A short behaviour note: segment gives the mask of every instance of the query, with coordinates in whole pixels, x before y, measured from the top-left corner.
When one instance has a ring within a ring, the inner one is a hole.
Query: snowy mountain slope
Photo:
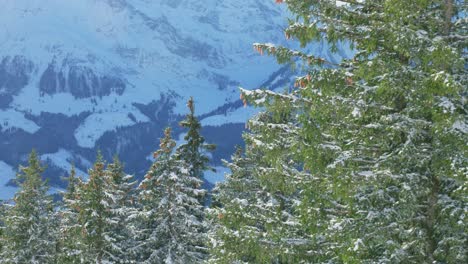
[[[12,105],[19,110],[30,110],[34,113],[41,111],[75,114],[89,108],[91,104],[87,98],[112,94],[116,96],[99,103],[99,109],[108,109],[109,104],[117,108],[128,102],[129,98],[142,103],[148,103],[162,92],[173,91],[180,95],[198,94],[219,100],[205,100],[198,110],[203,113],[233,98],[237,82],[241,79],[247,84],[256,85],[260,77],[252,76],[258,74],[266,78],[277,65],[253,63],[259,59],[251,50],[251,43],[259,40],[258,32],[263,32],[265,40],[280,41],[277,34],[283,21],[274,5],[268,7],[261,3],[266,1],[206,1],[176,1],[170,5],[168,1],[106,1],[82,0],[14,1],[2,0],[3,7],[0,22],[3,26],[0,35],[1,43],[0,47],[3,58],[19,56],[33,63],[34,73],[29,76],[30,80],[16,97]],[[83,104],[69,104],[64,110],[64,102],[83,99]],[[31,97],[42,97],[42,98],[31,105]],[[185,110],[183,106],[175,108],[181,113]],[[61,93],[72,94],[71,98],[67,98]]]
[[[15,177],[15,172],[13,168],[7,164],[1,161],[0,162],[0,172],[2,173],[2,177],[0,177],[0,200],[4,200],[12,198],[16,190],[16,188],[10,186],[6,186],[6,185],[9,181]]]
[[[116,152],[124,160],[130,173],[141,174],[148,168],[149,161],[145,158],[155,149],[164,126],[172,125],[176,134],[181,132],[176,123],[186,111],[185,103],[189,96],[195,97],[197,113],[204,119],[206,137],[220,146],[214,156],[216,160],[229,157],[233,145],[241,143],[240,134],[244,127],[242,123],[250,112],[239,108],[238,86],[257,88],[269,80],[271,84],[280,68],[272,58],[262,57],[252,51],[252,42],[286,43],[281,32],[286,23],[285,11],[273,1],[257,0],[160,0],[0,0],[0,160],[13,169],[25,161],[30,148],[36,148],[51,165],[47,173],[53,185],[64,185],[58,178],[67,172],[63,162],[78,159],[77,165],[84,173],[99,148],[108,160]],[[326,56],[330,55],[325,45],[310,47]],[[9,173],[0,170],[0,178]]]

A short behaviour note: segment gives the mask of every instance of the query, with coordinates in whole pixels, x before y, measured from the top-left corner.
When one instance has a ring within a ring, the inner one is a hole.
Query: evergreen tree
[[[306,50],[294,50],[270,44],[255,44],[255,48],[262,53],[274,54],[280,63],[295,63],[299,59],[306,74],[295,82],[297,100],[284,99],[282,103],[297,107],[300,122],[299,161],[320,181],[318,185],[304,186],[301,207],[301,218],[311,237],[320,238],[321,250],[314,251],[316,259],[312,262],[379,263],[462,263],[467,261],[465,213],[466,209],[467,125],[466,95],[467,91],[465,20],[466,7],[463,1],[452,0],[420,1],[312,1],[289,0],[284,1],[295,15],[285,33],[287,39],[297,39],[303,48],[315,41],[327,41],[335,52],[340,45],[350,44],[354,50],[353,58],[334,63],[308,54]],[[264,97],[260,91],[256,93],[243,93],[247,101],[253,102]],[[320,201],[317,210],[310,210]]]
[[[108,238],[108,226],[114,223],[111,212],[112,195],[111,191],[113,187],[108,179],[104,161],[102,155],[98,153],[97,159],[93,166],[89,171],[89,180],[83,186],[79,200],[79,213],[78,217],[81,228],[81,234],[83,246],[81,257],[83,262],[88,263],[103,263],[108,261],[113,257],[109,249],[111,244]]]
[[[139,248],[141,249],[142,263],[199,263],[206,257],[205,236],[205,225],[203,221],[203,208],[198,199],[206,193],[201,188],[202,180],[189,174],[189,166],[186,162],[175,158],[172,153],[176,143],[171,137],[171,131],[168,127],[165,131],[165,137],[161,139],[160,149],[154,153],[156,160],[140,185],[140,199],[143,206],[144,224],[142,229],[145,236],[140,243]]]
[[[177,150],[178,154],[178,158],[182,159],[191,165],[190,170],[190,174],[195,177],[202,178],[204,170],[213,169],[208,165],[209,161],[209,157],[203,152],[208,152],[213,151],[217,147],[213,144],[206,144],[203,135],[202,137],[200,132],[201,128],[201,124],[195,115],[195,108],[194,101],[191,96],[187,104],[190,112],[185,119],[180,122],[180,126],[188,129],[188,131],[184,138],[186,143],[179,146]]]
[[[69,176],[67,179],[68,185],[66,190],[63,195],[63,204],[59,213],[60,217],[60,237],[59,242],[58,263],[82,263],[83,245],[81,234],[81,226],[79,222],[80,203],[80,199],[82,195],[83,182],[76,175],[76,171],[74,166],[72,166]]]
[[[5,224],[4,231],[2,235],[3,247],[0,258],[3,263],[55,263],[55,257],[56,233],[55,224],[53,218],[54,205],[51,196],[47,194],[48,186],[40,177],[45,168],[41,166],[39,158],[34,149],[29,156],[29,163],[27,167],[20,166],[20,171],[17,175],[16,181],[19,185],[19,191],[14,195],[13,203],[2,218]]]
[[[244,156],[239,149],[233,159],[232,163],[227,164],[232,173],[228,175],[225,182],[217,185],[215,189],[215,205],[220,205],[211,211],[216,221],[212,239],[214,251],[211,260],[214,263],[232,263],[237,262],[260,263],[298,263],[303,258],[310,246],[311,238],[307,236],[299,218],[298,207],[301,195],[300,191],[304,181],[310,179],[310,175],[297,169],[301,165],[296,162],[296,145],[299,140],[297,122],[289,106],[274,97],[265,96],[264,105],[268,108],[250,120],[248,124],[249,132],[244,134],[247,149]],[[287,97],[290,95],[277,95]],[[268,91],[262,91],[267,95]]]
[[[207,170],[215,170],[208,165],[209,161],[209,157],[205,153],[213,151],[217,147],[213,144],[206,144],[204,138],[201,134],[201,125],[195,114],[195,107],[193,98],[191,96],[187,104],[190,111],[186,118],[180,122],[180,126],[188,129],[187,133],[184,138],[186,142],[178,147],[176,153],[177,158],[186,161],[190,166],[189,171],[191,176],[203,179],[203,173]]]
[[[133,245],[130,229],[131,223],[129,217],[133,212],[132,202],[135,182],[132,181],[132,176],[123,173],[123,166],[116,156],[107,168],[99,152],[95,165],[89,172],[90,178],[88,182],[83,182],[77,177],[73,167],[68,179],[69,183],[67,190],[64,195],[64,205],[61,211],[61,228],[62,232],[60,246],[61,250],[59,259],[60,263],[87,263],[91,262],[102,263],[131,263],[133,256],[126,251]]]
[[[226,166],[231,170],[230,174],[226,176],[225,182],[218,183],[213,191],[213,198],[212,209],[209,210],[213,222],[210,234],[211,248],[210,263],[235,263],[235,261],[253,262],[257,259],[256,256],[263,254],[258,250],[262,248],[257,242],[261,239],[261,233],[256,227],[257,218],[254,214],[258,211],[253,200],[257,191],[261,191],[261,186],[253,176],[253,172],[255,164],[255,160],[243,155],[242,149],[238,148],[233,156],[231,164],[226,162]]]
[[[132,255],[128,253],[134,246],[133,238],[134,234],[132,228],[134,228],[134,222],[132,217],[136,212],[134,201],[136,198],[135,187],[136,181],[134,181],[133,176],[124,173],[124,167],[116,155],[113,162],[107,166],[107,179],[111,184],[108,185],[110,189],[111,198],[109,206],[110,208],[110,217],[112,220],[107,226],[108,234],[106,239],[109,243],[108,251],[110,252],[108,261],[112,263],[132,263]]]

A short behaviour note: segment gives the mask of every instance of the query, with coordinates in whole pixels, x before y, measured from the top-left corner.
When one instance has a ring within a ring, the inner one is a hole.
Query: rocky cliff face
[[[28,84],[33,68],[33,62],[29,60],[22,56],[5,56],[1,59],[0,68],[0,109],[6,109],[13,100],[13,96],[17,95],[21,90],[24,87]]]
[[[177,123],[186,111],[185,103],[189,96],[194,96],[198,113],[202,119],[208,140],[220,145],[218,152],[214,154],[215,163],[219,164],[220,159],[229,157],[234,144],[241,143],[240,135],[244,122],[253,112],[242,108],[238,101],[238,86],[257,88],[266,84],[283,88],[292,74],[287,68],[280,68],[272,58],[261,57],[252,51],[252,42],[284,43],[281,29],[285,24],[286,11],[272,1],[258,0],[162,0],[2,0],[0,12],[0,114],[0,179],[12,177],[8,171],[24,162],[31,148],[36,148],[51,168],[47,175],[57,187],[63,185],[59,177],[65,174],[73,159],[84,175],[99,148],[109,160],[114,153],[120,155],[127,165],[128,172],[140,175],[147,169],[151,161],[148,157],[155,150],[164,127],[169,126],[178,127]],[[310,47],[328,56],[326,46]],[[183,131],[175,129],[176,137]]]
[[[120,78],[116,76],[105,75],[103,76],[96,75],[92,68],[84,66],[73,65],[73,66],[58,67],[52,62],[40,77],[39,85],[40,95],[53,95],[57,93],[70,93],[77,99],[108,96],[112,93],[122,95],[125,89],[125,82]]]

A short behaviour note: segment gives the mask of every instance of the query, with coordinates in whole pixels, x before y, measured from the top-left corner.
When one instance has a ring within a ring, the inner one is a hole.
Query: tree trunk
[[[436,207],[437,207],[439,188],[440,183],[438,177],[433,175],[431,191],[428,199],[427,218],[426,227],[428,239],[428,250],[427,255],[429,259],[430,263],[434,262],[434,253],[437,248],[437,242],[435,238],[435,232],[434,228],[437,216]]]
[[[445,0],[445,6],[444,25],[444,35],[448,35],[450,34],[451,26],[451,21],[453,14],[453,0]]]

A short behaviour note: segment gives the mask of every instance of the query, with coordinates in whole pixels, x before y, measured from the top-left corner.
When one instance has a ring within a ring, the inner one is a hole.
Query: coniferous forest
[[[216,147],[204,141],[192,98],[188,103],[188,114],[180,124],[187,132],[184,144],[177,146],[171,135],[171,128],[167,128],[154,155],[154,162],[140,183],[127,173],[117,157],[108,162],[99,154],[85,181],[72,168],[61,201],[54,202],[41,175],[45,169],[34,151],[30,154],[28,164],[21,168],[16,180],[20,187],[14,198],[0,207],[0,263],[468,263],[468,230],[466,216],[468,212],[468,141],[467,6],[464,0],[275,0],[286,6],[293,14],[283,34],[299,49],[257,43],[253,47],[262,55],[274,56],[280,64],[288,64],[301,74],[283,93],[266,89],[240,91],[243,103],[257,107],[261,111],[248,121],[244,135],[245,147],[236,149],[225,165],[231,172],[209,193],[202,188],[203,172],[209,170],[209,153]],[[336,53],[338,46],[349,45],[354,52],[354,56],[337,63],[309,54],[308,44],[325,40]]]

